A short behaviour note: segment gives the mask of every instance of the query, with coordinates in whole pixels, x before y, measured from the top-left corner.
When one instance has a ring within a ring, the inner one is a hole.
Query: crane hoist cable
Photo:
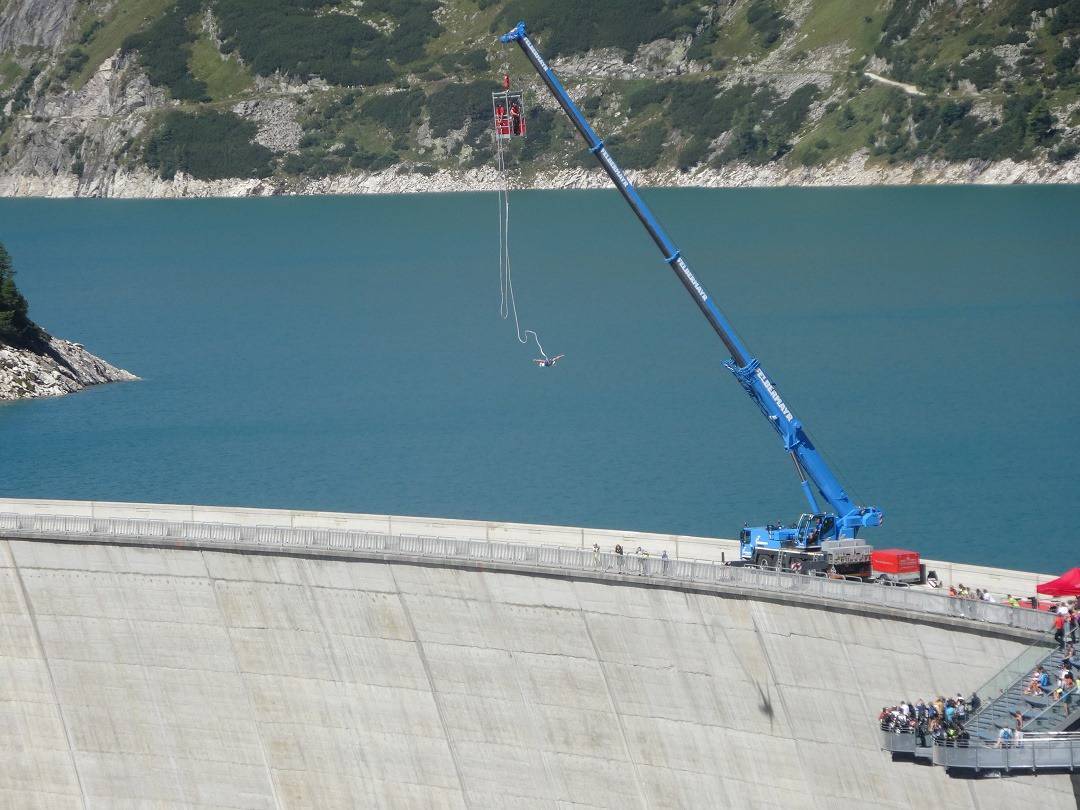
[[[499,286],[500,290],[499,313],[503,321],[513,317],[516,339],[525,346],[533,339],[541,356],[533,361],[540,367],[551,367],[565,355],[550,357],[545,351],[537,332],[531,329],[522,329],[518,312],[513,284],[509,231],[511,182],[507,162],[506,142],[511,134],[508,109],[509,103],[509,74],[505,73],[502,103],[507,106],[499,106],[499,93],[493,93],[494,131],[496,164],[499,175],[497,190],[499,241]],[[522,126],[516,134],[524,134]],[[519,105],[518,114],[523,115]]]

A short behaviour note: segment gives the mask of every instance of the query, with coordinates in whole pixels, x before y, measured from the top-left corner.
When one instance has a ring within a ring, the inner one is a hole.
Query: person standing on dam
[[[645,576],[649,554],[643,547],[639,546],[636,551],[640,566],[639,575]]]
[[[1062,697],[1061,701],[1064,708],[1064,713],[1065,717],[1069,717],[1071,713],[1071,705],[1076,689],[1076,684],[1075,677],[1071,670],[1066,670],[1062,679]]]

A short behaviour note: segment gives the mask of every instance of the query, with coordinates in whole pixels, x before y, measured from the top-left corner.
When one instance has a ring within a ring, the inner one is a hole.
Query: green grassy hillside
[[[546,54],[556,58],[568,86],[626,165],[635,168],[718,167],[731,162],[817,165],[866,149],[872,161],[1072,159],[1080,149],[1080,0],[999,0],[987,6],[911,0],[737,0],[734,4],[679,0],[363,0],[118,0],[103,17],[82,3],[69,46],[57,55],[25,49],[0,54],[0,109],[11,103],[0,123],[0,160],[15,147],[10,130],[38,95],[77,92],[116,49],[128,54],[177,105],[157,112],[124,157],[168,177],[179,170],[197,177],[314,177],[400,165],[402,171],[425,172],[490,164],[490,92],[507,69],[528,92],[530,140],[515,146],[526,172],[587,163],[562,116],[553,114],[525,60],[514,49],[499,45],[496,36],[524,17]],[[231,111],[238,102],[293,98],[302,134],[294,148],[268,149],[253,142],[257,128]],[[867,72],[908,85],[906,90],[870,78]]]

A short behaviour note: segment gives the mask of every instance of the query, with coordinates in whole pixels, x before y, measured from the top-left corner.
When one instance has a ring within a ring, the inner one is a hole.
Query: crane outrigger
[[[849,497],[758,360],[751,353],[661,225],[572,99],[527,33],[525,22],[521,22],[499,40],[504,43],[517,43],[615,185],[651,237],[660,252],[730,353],[731,359],[723,363],[777,431],[792,462],[810,509],[794,526],[744,526],[740,533],[741,561],[810,570],[835,568],[839,573],[870,575],[870,547],[855,541],[860,529],[882,525],[883,513],[878,507],[856,505]],[[827,510],[820,507],[816,490],[827,506]]]

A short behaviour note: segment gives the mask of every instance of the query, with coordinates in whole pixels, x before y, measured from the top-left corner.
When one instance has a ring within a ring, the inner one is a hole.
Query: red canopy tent
[[[1059,597],[1080,596],[1080,568],[1073,568],[1058,578],[1037,586],[1036,591],[1041,594]]]

